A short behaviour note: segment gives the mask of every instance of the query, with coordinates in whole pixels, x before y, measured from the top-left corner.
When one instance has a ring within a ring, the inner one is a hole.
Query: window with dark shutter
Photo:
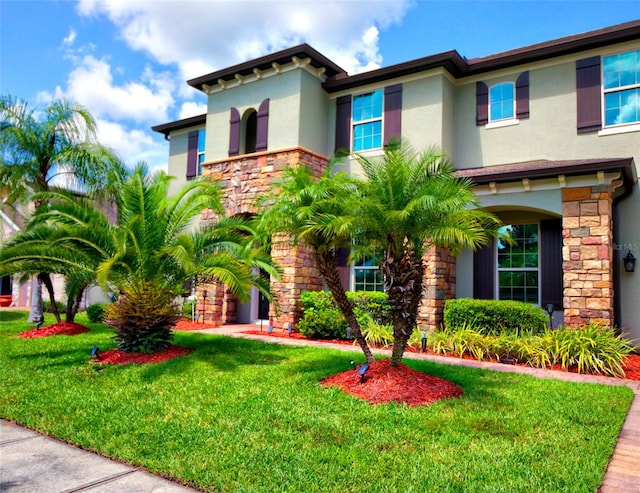
[[[541,238],[540,251],[541,306],[544,307],[548,304],[553,304],[556,309],[562,309],[563,305],[562,233],[562,219],[540,220],[540,234]]]
[[[232,107],[230,110],[230,126],[229,149],[229,156],[234,156],[239,155],[240,149],[240,140],[241,120],[239,112],[236,108]]]
[[[516,118],[520,119],[529,118],[529,72],[527,71],[519,75],[516,81],[515,87],[516,95]]]
[[[260,105],[257,114],[257,121],[256,140],[255,151],[258,152],[267,150],[268,136],[268,127],[269,105],[269,100],[267,97]]]
[[[493,240],[491,244],[474,252],[473,271],[473,297],[476,299],[494,299],[495,295],[495,248]]]
[[[351,95],[338,97],[336,101],[336,120],[335,143],[335,151],[342,149],[349,152],[351,148],[350,140],[351,138],[350,132],[351,122]]]
[[[198,130],[188,132],[188,141],[187,162],[186,179],[189,180],[193,179],[197,175],[198,159]]]
[[[401,138],[402,97],[402,84],[397,84],[395,85],[385,87],[384,92],[384,145],[388,144],[389,140],[393,138],[397,139]]]
[[[601,130],[602,126],[601,115],[601,75],[600,71],[601,63],[599,56],[596,56],[576,61],[576,83],[577,105],[577,133],[583,133],[597,131]]]
[[[489,120],[488,111],[488,86],[484,82],[478,81],[476,84],[476,123],[478,126],[487,124]]]

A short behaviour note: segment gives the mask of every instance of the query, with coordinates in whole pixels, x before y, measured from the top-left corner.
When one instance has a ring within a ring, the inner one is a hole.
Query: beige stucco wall
[[[262,101],[269,98],[268,150],[296,147],[301,141],[301,98],[303,93],[311,97],[311,93],[308,89],[308,81],[302,82],[303,77],[306,73],[299,70],[293,70],[260,80],[224,90],[210,95],[208,103],[206,157],[207,161],[228,158],[230,107],[236,107],[242,117],[248,110],[253,109],[257,111]],[[312,108],[318,106],[314,101]]]
[[[444,94],[444,78],[441,73],[420,79],[403,83],[402,104],[402,138],[407,140],[414,148],[421,150],[434,145],[443,148],[443,131],[445,127],[443,110]]]
[[[190,131],[203,129],[205,127],[201,125],[173,132],[171,135],[169,149],[168,174],[174,177],[169,186],[169,194],[173,195],[177,193],[187,181],[186,178],[186,173],[188,146],[188,134]]]
[[[322,89],[320,80],[307,72],[300,72],[300,88],[301,100],[305,103],[299,107],[299,145],[307,149],[329,157],[333,152],[333,147],[329,147],[336,136],[329,137],[330,131],[335,125],[335,112],[331,113],[330,108],[336,104],[330,101],[329,95]],[[281,110],[292,111],[284,105]],[[330,114],[334,116],[330,121]],[[334,121],[332,126],[329,122]]]

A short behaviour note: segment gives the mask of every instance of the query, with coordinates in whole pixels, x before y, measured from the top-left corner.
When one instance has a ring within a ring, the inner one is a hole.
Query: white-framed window
[[[521,301],[540,305],[540,278],[539,225],[535,223],[531,224],[513,224],[503,225],[499,231],[500,235],[497,243],[497,299]],[[513,242],[509,243],[499,238],[510,237]]]
[[[502,120],[515,119],[515,84],[512,82],[504,82],[492,86],[489,91],[489,121],[493,122]]]
[[[640,123],[640,49],[623,53],[603,57],[603,86],[604,108],[604,127],[610,127],[620,125]]]
[[[370,257],[367,257],[354,263],[352,268],[353,274],[353,281],[352,283],[354,291],[384,291],[383,277],[378,268],[378,259]]]
[[[369,93],[357,95],[353,97],[352,111],[352,133],[353,137],[352,142],[353,151],[358,152],[373,149],[377,149],[382,148],[382,139],[383,127],[382,123],[383,109],[383,90],[381,89]]]
[[[198,130],[198,138],[197,161],[197,169],[198,175],[202,175],[202,165],[205,160],[205,138],[206,134],[204,129]]]

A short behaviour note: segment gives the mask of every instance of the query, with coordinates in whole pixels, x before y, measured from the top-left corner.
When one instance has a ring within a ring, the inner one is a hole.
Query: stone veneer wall
[[[319,176],[326,167],[327,158],[302,148],[292,148],[270,152],[264,152],[232,157],[219,161],[204,163],[203,168],[203,175],[220,182],[223,190],[225,211],[228,217],[239,214],[252,214],[256,212],[256,200],[264,194],[268,193],[272,184],[285,168],[302,164],[310,166]],[[322,289],[323,284],[316,270],[314,260],[305,246],[291,246],[286,238],[273,239],[272,256],[284,270],[281,281],[271,281],[271,287],[275,300],[271,303],[270,314],[272,326],[279,328],[286,328],[289,321],[295,325],[300,315],[299,295],[302,290],[317,290]],[[220,285],[207,285],[198,290],[198,309],[207,321],[217,324],[232,323],[236,321],[237,303],[235,297]],[[216,214],[212,211],[206,210],[201,213],[201,222],[216,220]],[[203,291],[207,293],[206,300],[203,296]]]
[[[564,325],[575,326],[592,322],[598,322],[611,326],[613,322],[613,275],[612,270],[613,248],[612,219],[612,192],[608,186],[594,186],[563,189],[562,196],[563,220],[563,241]]]
[[[418,316],[418,326],[426,325],[430,331],[443,325],[443,318],[444,306],[446,299],[455,298],[456,266],[456,258],[450,253],[448,249],[442,248],[431,247],[424,257],[425,269],[423,281],[423,297],[419,307]]]

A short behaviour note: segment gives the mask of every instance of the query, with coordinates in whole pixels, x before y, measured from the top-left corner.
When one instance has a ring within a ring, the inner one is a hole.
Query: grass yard
[[[596,492],[634,394],[626,387],[579,384],[408,360],[406,365],[453,382],[464,390],[463,397],[417,408],[394,404],[372,406],[331,388],[323,390],[318,383],[321,378],[347,369],[354,354],[319,348],[294,347],[195,333],[176,333],[175,344],[195,349],[189,356],[154,365],[98,366],[89,363],[91,349],[95,344],[103,350],[113,347],[112,332],[79,316],[77,321],[93,328],[89,334],[27,339],[12,336],[29,328],[25,312],[0,311],[0,416],[67,441],[181,481],[202,490],[226,492],[366,492]]]

